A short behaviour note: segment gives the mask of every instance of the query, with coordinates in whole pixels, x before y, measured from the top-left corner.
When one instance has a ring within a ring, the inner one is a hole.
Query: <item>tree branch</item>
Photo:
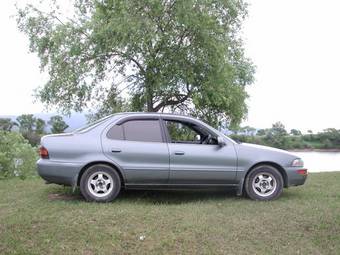
[[[183,103],[184,102],[190,97],[191,93],[191,91],[190,90],[187,94],[183,95],[183,94],[175,96],[176,98],[176,100],[169,98],[168,98],[161,102],[156,106],[153,109],[154,112],[157,112],[162,108],[166,106],[171,106]]]
[[[117,50],[107,53],[98,54],[94,56],[83,58],[84,61],[88,61],[93,60],[98,58],[108,56],[112,56],[110,57],[116,56],[124,58],[127,60],[131,61],[136,64],[143,74],[145,74],[145,70],[142,65],[141,63],[134,58],[123,52],[121,52]]]

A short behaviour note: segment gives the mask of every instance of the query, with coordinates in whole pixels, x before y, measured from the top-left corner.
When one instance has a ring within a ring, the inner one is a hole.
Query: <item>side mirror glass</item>
[[[219,137],[221,136],[217,137],[217,142],[220,147],[221,145],[221,147],[226,145],[226,144],[225,140],[221,137]]]

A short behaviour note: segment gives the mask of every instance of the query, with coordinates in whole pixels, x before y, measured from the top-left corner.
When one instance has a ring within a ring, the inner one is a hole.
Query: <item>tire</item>
[[[246,179],[245,184],[245,190],[248,196],[249,197],[254,200],[267,201],[277,199],[281,194],[283,190],[283,178],[280,172],[274,167],[270,165],[260,165],[251,170]]]
[[[97,165],[90,166],[83,174],[80,181],[80,190],[86,201],[93,202],[110,202],[114,200],[118,195],[121,189],[121,181],[119,176],[117,172],[111,167],[107,165],[103,164],[95,164]]]

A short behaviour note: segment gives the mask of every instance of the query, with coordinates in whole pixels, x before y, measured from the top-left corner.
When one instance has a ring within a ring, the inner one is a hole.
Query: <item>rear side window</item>
[[[123,126],[121,125],[116,125],[114,126],[108,131],[107,136],[109,139],[121,140],[124,140]]]
[[[125,139],[131,141],[135,141],[156,142],[162,142],[162,137],[160,125],[158,120],[134,120],[130,121],[123,123],[125,135]]]
[[[111,139],[122,140],[134,141],[153,142],[162,142],[162,134],[160,125],[158,120],[132,120],[125,122],[121,125],[116,125],[111,128],[108,132],[107,137]]]

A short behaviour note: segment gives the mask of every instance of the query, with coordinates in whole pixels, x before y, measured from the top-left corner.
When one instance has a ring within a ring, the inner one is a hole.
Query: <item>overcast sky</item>
[[[243,124],[259,128],[270,127],[273,122],[282,121],[288,129],[297,128],[305,131],[309,129],[317,131],[330,127],[340,128],[340,118],[338,113],[340,108],[340,74],[339,70],[340,52],[340,14],[340,1],[334,0],[313,1],[309,0],[259,0],[250,2],[249,16],[244,25],[243,35],[247,54],[257,66],[256,81],[248,90],[250,97],[248,101],[249,111],[248,116]],[[40,73],[38,60],[36,56],[28,53],[28,39],[17,30],[15,19],[9,16],[15,14],[14,0],[2,0],[0,4],[0,25],[2,36],[0,43],[0,68],[1,72],[0,83],[0,114],[15,114],[44,112],[44,108],[38,103],[33,103],[33,90],[44,83],[47,77]]]

